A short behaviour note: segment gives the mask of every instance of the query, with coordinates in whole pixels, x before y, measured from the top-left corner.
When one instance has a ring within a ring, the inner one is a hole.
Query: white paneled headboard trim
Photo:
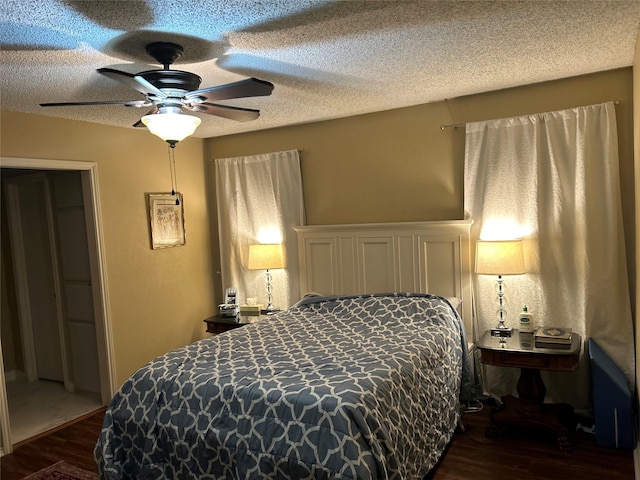
[[[471,329],[472,291],[470,238],[471,220],[444,221],[304,226],[296,227],[300,265],[300,292],[317,292],[326,295],[342,295],[397,292],[429,293],[462,299],[461,312],[469,338],[473,338]]]

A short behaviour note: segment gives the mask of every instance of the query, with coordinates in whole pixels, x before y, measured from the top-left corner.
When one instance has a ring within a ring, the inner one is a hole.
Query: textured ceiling
[[[0,104],[3,110],[27,112],[130,128],[147,110],[114,105],[40,108],[39,103],[104,100],[139,100],[141,94],[97,73],[96,68],[109,67],[133,73],[160,67],[145,52],[145,44],[165,40],[183,45],[185,54],[171,67],[201,75],[203,88],[254,76],[276,85],[272,96],[229,100],[218,103],[261,110],[260,119],[245,123],[199,114],[203,121],[195,136],[204,138],[341,117],[437,101],[460,96],[623,67],[631,65],[640,23],[640,1],[507,1],[408,1],[228,0],[66,1],[44,0],[3,0],[0,4]]]

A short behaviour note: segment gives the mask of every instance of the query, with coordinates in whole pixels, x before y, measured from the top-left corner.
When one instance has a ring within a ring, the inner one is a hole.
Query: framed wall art
[[[186,241],[185,234],[183,210],[183,199],[182,194],[178,193],[174,194],[168,193],[147,193],[150,218],[151,240],[151,249],[158,249],[185,245]]]

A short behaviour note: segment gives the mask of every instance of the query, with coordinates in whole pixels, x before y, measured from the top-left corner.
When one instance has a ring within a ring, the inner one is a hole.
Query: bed
[[[245,479],[249,478],[322,479],[422,478],[437,464],[459,421],[461,403],[467,403],[473,394],[465,330],[457,310],[446,298],[428,294],[380,294],[308,298],[266,320],[194,343],[157,358],[133,374],[123,385],[106,411],[103,428],[94,451],[101,479]]]

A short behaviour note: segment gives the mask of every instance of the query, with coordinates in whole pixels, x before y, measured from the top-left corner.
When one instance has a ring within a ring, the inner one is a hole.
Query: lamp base
[[[491,331],[491,336],[496,337],[511,337],[513,333],[513,329],[511,328],[505,327],[503,328],[492,328]]]

